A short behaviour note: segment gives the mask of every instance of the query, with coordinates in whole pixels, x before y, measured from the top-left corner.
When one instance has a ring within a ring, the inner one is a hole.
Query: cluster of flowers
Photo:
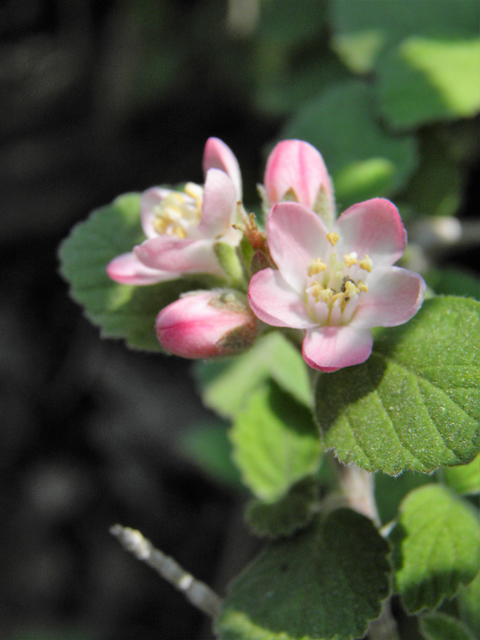
[[[108,265],[107,272],[116,282],[140,285],[147,285],[198,273],[219,276],[232,288],[187,293],[159,313],[155,327],[159,341],[167,351],[188,358],[211,358],[240,352],[253,344],[262,322],[273,326],[304,331],[302,354],[308,366],[327,372],[364,362],[372,352],[372,327],[404,324],[417,312],[424,298],[426,284],[419,275],[392,265],[403,255],[406,245],[406,233],[396,207],[386,199],[376,198],[351,206],[336,219],[332,182],[320,153],[308,143],[296,140],[284,140],[275,147],[268,158],[263,186],[259,187],[266,214],[266,232],[257,228],[253,214],[247,216],[242,205],[242,181],[237,159],[227,145],[217,138],[210,138],[206,143],[203,160],[205,186],[187,182],[183,191],[153,188],[141,194],[141,223],[147,239],[130,253],[120,255]],[[240,272],[245,280],[231,279],[231,272]]]

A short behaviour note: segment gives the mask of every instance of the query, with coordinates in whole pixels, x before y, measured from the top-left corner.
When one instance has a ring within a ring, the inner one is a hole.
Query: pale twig
[[[197,580],[187,572],[173,559],[154,547],[139,531],[116,524],[110,528],[110,533],[118,538],[124,548],[129,551],[138,559],[143,561],[155,570],[162,577],[184,594],[187,599],[192,605],[213,618],[217,617],[220,612],[221,600],[219,596],[205,584]]]

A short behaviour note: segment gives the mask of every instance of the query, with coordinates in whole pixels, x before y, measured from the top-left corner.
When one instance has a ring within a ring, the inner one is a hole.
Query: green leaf
[[[420,623],[420,627],[425,640],[475,640],[475,638],[466,626],[458,620],[442,613],[435,612],[435,613],[422,617]]]
[[[230,436],[234,446],[233,457],[241,472],[244,482],[252,491],[255,496],[266,502],[275,502],[285,494],[298,480],[315,472],[319,466],[322,449],[318,432],[314,424],[312,415],[309,409],[295,401],[292,396],[284,392],[272,382],[268,382],[251,394],[249,401],[244,410],[237,414]]]
[[[284,539],[271,544],[231,585],[215,628],[221,640],[348,640],[364,636],[369,622],[380,614],[382,600],[389,595],[389,577],[388,546],[368,518],[347,509],[340,509],[325,516],[316,518],[313,525],[289,539]]]
[[[213,478],[239,491],[244,491],[239,471],[232,461],[232,446],[227,434],[225,423],[218,421],[214,422],[201,422],[184,433],[180,442],[180,450],[190,459]]]
[[[402,503],[398,523],[391,532],[390,539],[394,547],[395,589],[400,594],[407,609],[411,612],[418,612],[425,608],[436,608],[444,598],[450,598],[455,595],[461,583],[466,584],[473,580],[480,567],[480,519],[474,508],[441,485],[436,484],[422,487],[410,493]]]
[[[280,137],[285,138],[298,138],[308,141],[320,150],[331,173],[335,184],[337,199],[343,209],[361,200],[382,195],[387,195],[399,190],[407,181],[417,163],[415,139],[411,136],[392,136],[382,128],[376,116],[373,89],[365,83],[356,80],[337,85],[303,107],[285,126]]]
[[[408,128],[439,120],[451,120],[473,116],[480,111],[480,41],[477,34],[475,39],[460,41],[444,41],[413,37],[404,41],[398,48],[382,57],[377,68],[379,76],[379,99],[382,112],[390,124],[396,127]]]
[[[475,273],[458,267],[453,267],[442,269],[431,269],[424,275],[427,285],[430,287],[438,294],[465,296],[473,298],[480,301],[480,280]]]
[[[386,48],[397,46],[401,41],[413,35],[420,35],[436,38],[473,38],[478,36],[478,26],[480,18],[478,0],[410,0],[333,0],[331,11],[333,34],[333,46],[347,66],[357,73],[367,73],[373,70],[375,61]]]
[[[309,524],[315,515],[312,506],[318,498],[318,486],[316,480],[311,477],[307,477],[295,484],[286,495],[277,502],[270,504],[257,499],[252,500],[247,506],[245,517],[248,525],[256,535],[268,537],[274,539],[281,537],[290,536],[295,532]]]
[[[122,253],[130,251],[145,238],[140,225],[140,194],[127,194],[119,197],[111,204],[94,211],[88,220],[75,226],[70,235],[61,245],[59,253],[62,275],[70,284],[72,297],[85,308],[86,314],[93,324],[100,326],[102,337],[123,338],[130,347],[152,351],[161,351],[154,329],[155,320],[160,310],[178,298],[181,293],[205,287],[206,283],[212,280],[208,277],[177,280],[148,286],[135,286],[116,283],[107,276],[105,268],[112,259]]]
[[[442,470],[442,478],[455,492],[461,495],[471,495],[480,493],[480,454],[473,461],[466,465],[449,468]]]
[[[295,0],[267,0],[261,3],[261,17],[259,26],[260,36],[270,41],[277,42],[283,46],[298,46],[301,41],[317,38],[325,24],[326,4],[325,0],[302,0],[301,4]]]
[[[469,462],[478,452],[480,445],[478,434],[480,425],[480,304],[473,300],[449,297],[426,300],[417,315],[405,325],[381,330],[369,359],[363,364],[318,376],[316,395],[316,415],[327,448],[333,448],[337,457],[346,464],[355,463],[369,471],[381,470],[391,476],[407,469],[429,473],[441,466],[449,466]]]
[[[467,587],[461,586],[458,595],[458,603],[460,614],[462,619],[475,634],[480,639],[480,572],[471,583]]]
[[[270,378],[297,400],[309,407],[313,406],[312,392],[308,376],[308,369],[300,353],[285,336],[278,332],[272,332],[260,338],[250,350],[234,359],[217,362],[196,363],[194,369],[204,403],[225,418],[233,418],[243,406],[250,395],[261,383]]]
[[[381,523],[385,524],[391,521],[396,517],[399,506],[405,496],[412,490],[435,481],[436,477],[407,471],[395,477],[378,472],[375,475],[375,500]]]

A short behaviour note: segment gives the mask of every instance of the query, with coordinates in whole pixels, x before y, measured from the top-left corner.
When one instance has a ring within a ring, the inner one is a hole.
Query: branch
[[[188,601],[194,606],[212,618],[216,617],[220,614],[221,598],[205,584],[197,580],[187,572],[173,559],[154,547],[139,531],[116,524],[110,528],[110,533],[118,538],[123,547],[137,558],[152,567],[158,574],[184,594]]]

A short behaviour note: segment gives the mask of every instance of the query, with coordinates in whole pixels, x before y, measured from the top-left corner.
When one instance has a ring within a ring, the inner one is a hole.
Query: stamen
[[[326,270],[328,266],[324,263],[323,263],[321,259],[316,259],[318,260],[312,260],[308,268],[308,276],[313,277],[311,276],[316,275],[321,272]]]
[[[319,296],[323,289],[323,288],[318,282],[314,282],[311,286],[306,289],[307,294],[311,295],[312,296],[313,296],[317,301]]]
[[[352,253],[344,255],[344,261],[347,267],[350,267],[355,265],[359,262],[357,260],[357,256],[356,252],[352,252]]]
[[[365,259],[361,260],[359,264],[361,269],[363,269],[369,272],[371,272],[372,271],[373,263],[369,256],[365,254]]]
[[[346,281],[344,286],[345,288],[345,294],[346,298],[350,299],[356,297],[360,290],[354,283],[350,281]]]
[[[329,243],[333,246],[335,246],[337,243],[339,239],[339,235],[335,232],[329,232],[326,237]]]
[[[333,296],[332,295],[331,302],[333,307],[336,307],[342,305],[345,301],[345,294],[343,293],[338,293]]]
[[[366,284],[362,284],[359,282],[358,286],[359,292],[363,292],[367,293],[368,291],[368,286]]]
[[[203,191],[202,187],[194,183],[190,182],[186,183],[186,184],[184,188],[184,192],[189,196],[196,200],[202,199],[203,195]]]
[[[332,297],[332,291],[330,288],[326,288],[320,290],[317,297],[317,301],[319,301],[329,303],[329,302]]]

